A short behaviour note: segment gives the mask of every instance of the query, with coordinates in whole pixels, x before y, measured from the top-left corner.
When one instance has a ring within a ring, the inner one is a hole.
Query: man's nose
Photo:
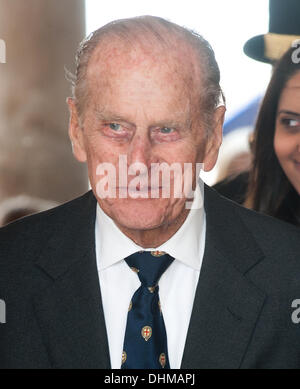
[[[127,156],[127,163],[130,165],[134,163],[142,163],[148,168],[150,167],[152,156],[152,151],[151,142],[149,138],[148,134],[137,135],[136,133],[132,139],[129,146]]]

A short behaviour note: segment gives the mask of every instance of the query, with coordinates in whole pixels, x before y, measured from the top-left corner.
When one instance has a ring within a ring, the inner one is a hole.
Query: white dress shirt
[[[107,332],[111,365],[111,369],[120,369],[129,303],[134,293],[141,284],[137,275],[132,271],[123,259],[139,250],[151,251],[156,250],[164,251],[176,258],[161,277],[159,281],[159,293],[161,305],[167,336],[169,361],[171,369],[180,369],[189,324],[205,246],[206,219],[203,204],[203,200],[199,186],[197,185],[191,210],[183,224],[170,239],[158,247],[145,249],[137,245],[120,230],[111,218],[106,215],[97,203],[97,208],[95,230],[96,254],[103,308]]]

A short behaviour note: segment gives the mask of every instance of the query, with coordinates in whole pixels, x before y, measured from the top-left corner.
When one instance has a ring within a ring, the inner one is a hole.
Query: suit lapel
[[[91,192],[87,194],[76,201],[60,215],[60,220],[56,221],[55,232],[37,261],[36,266],[49,276],[48,286],[34,298],[34,308],[48,354],[54,368],[110,368],[108,345],[96,262],[94,235],[94,230],[96,202]]]
[[[265,294],[247,279],[246,273],[263,259],[264,255],[236,212],[236,208],[232,206],[230,202],[224,202],[212,189],[205,187],[205,206],[207,227],[205,251],[198,284],[187,338],[181,368],[236,368],[240,367],[265,300]]]

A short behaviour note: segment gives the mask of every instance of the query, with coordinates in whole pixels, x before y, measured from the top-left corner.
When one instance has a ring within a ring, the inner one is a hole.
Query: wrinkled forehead
[[[168,46],[153,42],[133,43],[115,38],[109,39],[108,38],[101,41],[95,49],[88,65],[87,78],[90,86],[97,85],[97,87],[104,86],[116,82],[121,76],[126,74],[143,73],[146,80],[156,73],[161,82],[172,83],[178,87],[181,83],[181,90],[191,95],[201,86],[201,71],[197,55],[193,49],[187,44],[182,43],[173,46]]]

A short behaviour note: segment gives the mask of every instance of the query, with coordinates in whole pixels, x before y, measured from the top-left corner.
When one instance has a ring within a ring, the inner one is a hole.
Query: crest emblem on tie
[[[132,308],[132,302],[131,300],[128,308],[128,313]]]
[[[122,364],[124,364],[126,362],[127,356],[126,352],[124,350],[122,353]]]
[[[165,252],[164,251],[160,251],[156,250],[157,251],[151,251],[151,255],[155,257],[159,257],[165,255]]]
[[[153,287],[148,287],[148,289],[150,293],[154,293],[156,286],[151,286]]]
[[[142,329],[141,334],[145,341],[147,341],[151,338],[152,334],[152,328],[149,326],[144,326]]]
[[[159,362],[163,369],[165,367],[166,363],[166,355],[163,353],[161,353],[159,357]]]

